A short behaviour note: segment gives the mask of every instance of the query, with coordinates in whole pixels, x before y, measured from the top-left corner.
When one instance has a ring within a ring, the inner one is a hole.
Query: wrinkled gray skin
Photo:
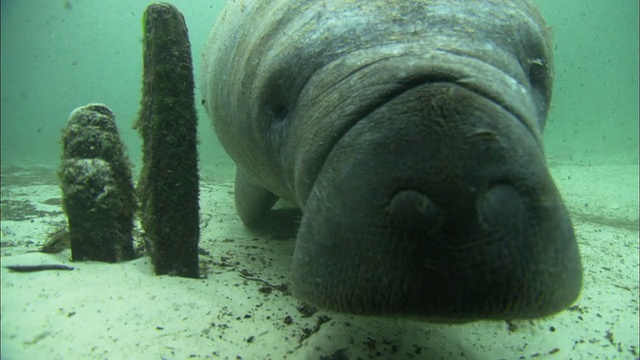
[[[291,281],[294,294],[305,301],[329,309],[358,314],[402,316],[440,322],[461,322],[482,319],[536,318],[552,314],[570,305],[579,294],[582,277],[580,258],[569,217],[547,169],[540,138],[551,99],[552,61],[547,29],[537,10],[528,1],[488,0],[361,0],[229,0],[225,11],[215,25],[203,58],[202,85],[205,106],[225,149],[237,164],[235,203],[243,223],[256,228],[270,219],[271,208],[279,197],[295,202],[303,212],[293,259]]]

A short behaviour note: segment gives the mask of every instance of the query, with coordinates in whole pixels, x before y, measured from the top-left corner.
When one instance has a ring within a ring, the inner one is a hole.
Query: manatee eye
[[[272,122],[273,120],[274,124],[276,122],[281,122],[285,119],[288,114],[289,110],[287,106],[283,104],[280,104],[274,107]]]
[[[287,131],[288,125],[287,116],[289,112],[288,106],[282,104],[278,104],[270,108],[268,112],[268,134],[267,138],[268,138],[271,145],[277,148],[282,144],[283,137],[284,137]]]
[[[544,110],[547,109],[549,104],[551,91],[551,78],[552,70],[550,69],[550,65],[545,58],[538,57],[528,59],[528,70],[527,75],[532,92],[537,99],[540,105],[540,110]]]
[[[544,59],[540,58],[535,58],[530,60],[528,77],[530,81],[533,86],[538,85],[545,82],[545,79],[547,75],[548,71],[547,67],[547,63]]]
[[[305,83],[296,84],[291,82],[291,67],[277,64],[272,68],[265,70],[268,74],[265,78],[260,80],[258,88],[260,92],[256,109],[260,112],[260,127],[263,132],[262,136],[266,138],[271,147],[276,151],[280,148],[291,124],[291,114],[294,110],[294,105],[300,89]]]

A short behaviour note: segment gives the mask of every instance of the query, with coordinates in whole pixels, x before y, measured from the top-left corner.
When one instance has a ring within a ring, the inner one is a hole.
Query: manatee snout
[[[535,318],[551,314],[569,305],[578,295],[581,284],[581,267],[570,219],[547,169],[539,139],[513,109],[459,83],[433,82],[416,86],[394,97],[354,124],[332,148],[318,174],[307,200],[295,250],[292,272],[293,293],[311,303],[341,311],[363,314],[401,315],[434,321],[454,322],[481,319]]]

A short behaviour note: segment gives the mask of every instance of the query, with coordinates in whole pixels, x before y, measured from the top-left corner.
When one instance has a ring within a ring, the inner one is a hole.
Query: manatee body
[[[222,144],[237,165],[235,196],[238,213],[245,225],[256,228],[270,220],[271,208],[279,197],[296,203],[303,213],[294,251],[291,278],[293,293],[304,301],[329,309],[356,314],[402,316],[442,322],[543,317],[561,310],[576,300],[581,287],[582,269],[570,218],[546,167],[541,137],[550,102],[552,83],[552,55],[546,26],[531,2],[522,0],[366,0],[230,0],[213,29],[203,57],[202,88],[205,106]]]

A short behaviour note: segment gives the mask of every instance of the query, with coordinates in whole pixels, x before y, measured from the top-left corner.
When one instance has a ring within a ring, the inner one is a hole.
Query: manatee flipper
[[[266,189],[253,183],[242,169],[238,168],[236,172],[235,185],[235,201],[237,210],[240,218],[245,225],[251,228],[258,228],[265,224],[269,217],[270,210],[277,201],[278,197]]]

